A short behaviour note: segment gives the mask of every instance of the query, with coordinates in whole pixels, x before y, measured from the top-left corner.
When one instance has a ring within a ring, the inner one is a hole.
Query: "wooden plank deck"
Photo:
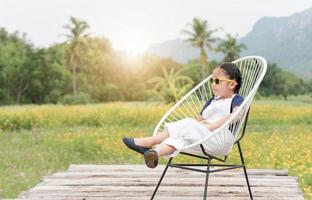
[[[20,194],[19,199],[50,199],[83,200],[96,199],[119,200],[148,200],[153,192],[156,185],[165,166],[161,165],[154,169],[149,169],[145,166],[141,165],[71,165],[67,172],[59,172],[42,178],[41,182],[36,186],[31,189]],[[255,199],[264,200],[264,199],[277,200],[304,200],[303,194],[298,186],[297,178],[289,176],[286,170],[277,170],[249,169],[248,172],[252,191]],[[156,195],[155,200],[201,200],[203,195],[205,174],[203,173],[173,168],[169,168],[167,173]],[[248,191],[242,170],[230,170],[211,174],[209,179],[208,194],[208,199],[220,200],[223,199],[229,199],[238,200],[249,199]]]

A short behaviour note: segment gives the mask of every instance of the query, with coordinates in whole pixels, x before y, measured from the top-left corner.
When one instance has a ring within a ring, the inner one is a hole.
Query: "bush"
[[[296,96],[292,95],[287,98],[291,101],[299,101],[305,103],[312,104],[312,94],[311,96],[307,95],[298,95]]]
[[[74,95],[70,94],[64,95],[59,101],[60,104],[71,104],[69,105],[78,104],[83,104],[92,103],[92,99],[90,95],[86,93],[80,92],[80,94],[79,92],[75,98]]]

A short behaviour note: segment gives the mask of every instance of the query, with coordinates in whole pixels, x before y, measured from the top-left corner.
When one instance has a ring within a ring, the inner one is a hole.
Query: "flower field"
[[[132,103],[112,103],[92,105],[76,106],[49,105],[35,106],[14,106],[0,107],[0,198],[15,198],[20,192],[36,185],[42,176],[66,169],[71,164],[87,163],[102,164],[143,164],[144,162],[141,156],[129,151],[122,145],[121,138],[126,135],[135,137],[151,135],[153,129],[157,122],[170,106],[161,104]],[[248,168],[263,168],[288,169],[290,174],[297,177],[307,199],[312,199],[312,105],[304,103],[281,101],[255,101],[252,107],[245,137],[242,141],[242,147]],[[229,156],[229,161],[238,162],[239,158],[235,148]],[[175,160],[193,162],[197,161],[180,155]],[[165,164],[166,159],[160,161]]]

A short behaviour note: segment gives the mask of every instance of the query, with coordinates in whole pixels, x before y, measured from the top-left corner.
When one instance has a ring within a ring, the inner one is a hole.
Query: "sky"
[[[251,31],[254,23],[262,17],[277,17],[288,16],[312,7],[312,0],[237,0],[233,1],[229,0],[118,0],[7,0],[0,0],[0,27],[3,27],[10,32],[18,31],[23,33],[27,33],[27,38],[31,41],[38,47],[47,47],[53,43],[62,42],[66,39],[63,34],[67,33],[63,26],[69,22],[70,15],[85,21],[90,25],[89,33],[93,36],[96,36],[108,38],[111,42],[114,49],[124,51],[131,55],[135,55],[144,51],[152,44],[185,37],[181,32],[184,29],[190,30],[190,25],[194,16],[207,21],[211,28],[223,28],[214,35],[222,38],[226,33],[237,34],[241,37]]]

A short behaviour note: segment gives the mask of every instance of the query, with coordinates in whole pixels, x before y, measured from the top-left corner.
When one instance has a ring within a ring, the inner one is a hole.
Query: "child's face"
[[[226,74],[224,70],[218,67],[215,69],[214,70],[212,76],[215,79],[219,79],[219,83],[217,85],[216,82],[217,82],[216,80],[212,82],[211,87],[212,85],[212,90],[215,96],[220,96],[226,98],[230,97],[233,95],[236,84],[235,80],[231,81],[229,80],[229,76]]]

